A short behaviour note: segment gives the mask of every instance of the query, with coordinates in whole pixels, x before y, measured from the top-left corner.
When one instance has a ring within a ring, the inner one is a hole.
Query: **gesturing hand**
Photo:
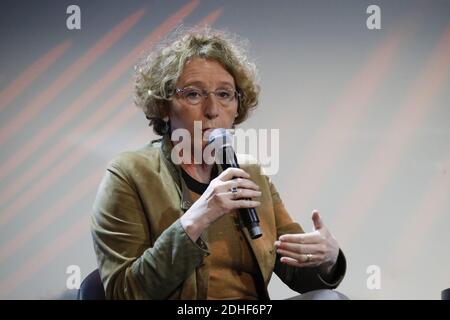
[[[280,236],[278,241],[274,242],[278,253],[282,256],[280,262],[297,267],[320,267],[321,273],[329,274],[336,262],[339,252],[339,246],[337,242],[323,222],[318,211],[313,211],[312,218],[315,231],[309,233],[295,234],[287,234]]]

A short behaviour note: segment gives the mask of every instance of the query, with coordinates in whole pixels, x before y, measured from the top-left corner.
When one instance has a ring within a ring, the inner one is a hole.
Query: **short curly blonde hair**
[[[143,110],[155,133],[164,136],[167,125],[163,118],[168,115],[169,101],[175,89],[175,85],[182,72],[187,61],[197,57],[215,61],[221,64],[233,77],[240,96],[238,108],[238,115],[233,124],[239,124],[248,118],[249,111],[257,107],[260,88],[257,82],[257,70],[255,64],[249,61],[244,47],[243,42],[223,31],[214,30],[209,27],[204,27],[185,30],[178,30],[170,37],[164,41],[135,67],[135,104]]]

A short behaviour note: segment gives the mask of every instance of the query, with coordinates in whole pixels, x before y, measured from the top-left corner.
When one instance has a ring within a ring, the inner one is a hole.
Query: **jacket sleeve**
[[[91,222],[91,228],[95,251],[107,299],[167,299],[195,269],[202,261],[204,256],[208,254],[205,247],[201,247],[189,238],[182,227],[179,219],[172,224],[151,244],[150,230],[147,218],[137,192],[130,178],[120,169],[119,165],[111,163],[101,183],[95,200]]]
[[[274,271],[281,280],[293,290],[302,293],[313,290],[320,289],[333,289],[337,287],[344,277],[346,269],[346,261],[343,252],[340,250],[334,274],[334,279],[326,281],[319,275],[317,268],[300,268],[287,265],[280,262],[281,256],[277,254]],[[268,177],[267,177],[271,192],[274,208],[277,230],[277,240],[282,234],[305,233],[299,224],[294,222],[288,213],[274,185]]]

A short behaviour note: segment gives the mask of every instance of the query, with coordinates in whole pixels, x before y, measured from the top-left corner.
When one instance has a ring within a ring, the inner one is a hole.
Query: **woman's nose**
[[[219,107],[218,103],[215,98],[217,98],[213,95],[208,95],[204,102],[204,114],[208,119],[212,119],[216,118],[219,114]]]

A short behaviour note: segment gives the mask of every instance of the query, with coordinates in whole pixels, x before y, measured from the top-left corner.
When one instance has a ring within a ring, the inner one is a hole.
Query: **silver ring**
[[[237,193],[238,191],[237,187],[233,187],[230,189],[231,193]]]
[[[305,260],[306,263],[310,261],[312,257],[312,255],[313,254],[309,253],[307,254],[306,255],[306,262]]]

